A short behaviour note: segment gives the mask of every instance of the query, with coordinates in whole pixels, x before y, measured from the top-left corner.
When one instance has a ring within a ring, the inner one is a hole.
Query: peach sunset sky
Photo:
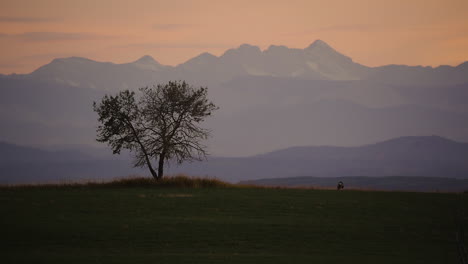
[[[247,43],[265,48],[272,44],[283,45],[293,48],[304,48],[317,39],[322,39],[340,52],[367,66],[377,66],[390,64],[426,65],[437,66],[442,64],[457,65],[468,59],[468,0],[289,0],[285,1],[271,0],[267,1],[241,0],[232,1],[212,0],[173,0],[169,1],[147,0],[130,1],[118,0],[0,0],[0,73],[28,73],[58,57],[82,56],[95,60],[119,63],[134,61],[147,53],[164,65],[177,65],[205,51],[219,56],[226,50]]]

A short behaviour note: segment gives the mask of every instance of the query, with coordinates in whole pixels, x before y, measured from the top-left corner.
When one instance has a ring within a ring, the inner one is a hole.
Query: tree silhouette
[[[206,140],[210,134],[208,130],[200,127],[200,123],[215,110],[219,108],[207,99],[207,87],[194,88],[183,81],[170,81],[166,84],[160,84],[150,87],[139,88],[138,99],[134,91],[123,90],[114,96],[106,94],[98,105],[95,101],[92,108],[98,113],[100,124],[97,129],[97,141],[107,143],[112,149],[114,154],[120,154],[121,149],[129,149],[135,156],[135,166],[147,166],[154,178],[159,179],[163,177],[165,161],[174,159],[179,163],[188,160],[200,160],[206,156],[205,146],[201,144],[201,140]],[[157,161],[157,173],[151,161]]]

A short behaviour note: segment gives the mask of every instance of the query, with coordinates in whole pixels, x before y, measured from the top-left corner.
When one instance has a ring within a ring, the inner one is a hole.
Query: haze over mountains
[[[210,98],[221,108],[205,124],[213,133],[213,137],[207,143],[210,153],[216,156],[248,156],[294,146],[326,145],[339,146],[359,146],[403,136],[422,136],[437,135],[459,141],[468,141],[468,61],[458,66],[422,67],[418,66],[392,65],[380,67],[367,67],[336,51],[323,41],[318,40],[304,49],[292,49],[282,46],[271,46],[263,51],[257,47],[245,44],[237,48],[228,50],[219,57],[205,53],[175,67],[162,65],[148,55],[130,63],[117,64],[74,57],[57,59],[29,74],[1,76],[0,81],[0,140],[25,145],[59,148],[70,145],[85,145],[100,146],[95,141],[96,114],[92,110],[92,102],[98,100],[105,94],[173,80],[187,80],[190,84],[208,86]]]
[[[353,147],[314,146],[304,147],[293,147],[260,155],[238,158],[209,157],[207,161],[188,163],[178,166],[171,164],[168,168],[168,173],[182,173],[193,175],[215,177],[226,181],[235,182],[268,178],[285,179],[280,181],[258,181],[259,184],[297,185],[299,180],[290,180],[291,177],[307,176],[331,178],[336,177],[378,177],[401,176],[446,178],[434,181],[438,183],[449,184],[445,190],[465,190],[468,186],[468,182],[464,180],[464,186],[453,186],[456,181],[452,178],[461,178],[468,179],[468,143],[462,143],[435,136],[426,137],[403,137],[375,144]],[[66,181],[70,182],[86,179],[103,180],[135,174],[146,174],[146,168],[131,170],[131,158],[127,156],[97,155],[75,151],[49,151],[3,143],[0,143],[0,184],[54,182]],[[378,185],[378,180],[360,178],[353,186],[363,188]],[[386,187],[394,187],[409,180],[386,180]],[[329,183],[329,181],[316,182],[303,179],[299,183],[306,185]],[[426,190],[437,187],[433,184],[425,189],[416,188],[412,190]],[[413,185],[419,180],[411,180]],[[422,179],[423,183],[428,179]],[[398,189],[404,189],[401,185]]]
[[[198,162],[173,168],[173,172],[189,172],[199,175],[209,175],[232,181],[252,180],[266,178],[283,178],[303,176],[326,177],[361,176],[373,177],[396,176],[416,176],[458,178],[468,178],[468,143],[457,142],[436,136],[425,136],[423,137],[402,137],[374,144],[355,147],[311,146],[293,147],[264,154],[241,158],[211,158],[208,163]]]
[[[67,183],[76,182],[81,180],[92,181],[99,181],[128,176],[137,173],[143,174],[143,170],[133,169],[130,165],[131,163],[127,155],[122,157],[103,154],[99,151],[95,151],[88,149],[81,151],[76,149],[60,150],[55,151],[16,145],[0,142],[0,184],[17,184],[56,183]]]

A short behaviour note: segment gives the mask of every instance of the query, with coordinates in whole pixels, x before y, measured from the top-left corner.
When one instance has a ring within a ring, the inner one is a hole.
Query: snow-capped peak
[[[159,66],[159,63],[152,57],[148,55],[146,55],[142,57],[134,62],[134,63],[143,64],[158,64]]]

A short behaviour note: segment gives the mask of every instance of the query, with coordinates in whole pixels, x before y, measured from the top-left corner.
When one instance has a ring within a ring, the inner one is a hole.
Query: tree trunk
[[[158,175],[154,169],[152,168],[151,164],[148,163],[148,167],[154,179],[158,180],[159,179]]]
[[[158,174],[159,178],[162,178],[163,177],[164,165],[165,154],[164,152],[160,154],[159,159],[158,170]]]

